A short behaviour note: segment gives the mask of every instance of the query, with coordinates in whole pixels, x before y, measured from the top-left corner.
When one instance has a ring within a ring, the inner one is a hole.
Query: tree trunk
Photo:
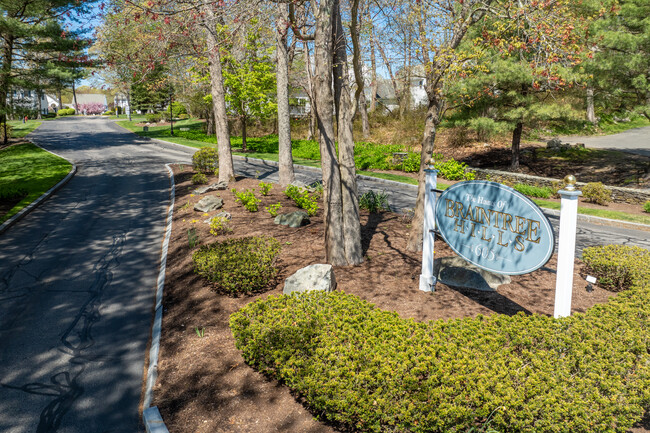
[[[383,59],[389,74],[396,99],[399,107],[403,106],[402,105],[402,95],[399,90],[397,82],[392,70],[391,64],[383,49],[381,45],[377,46],[381,56]],[[400,120],[403,114],[400,109]]]
[[[413,252],[422,251],[423,241],[424,201],[426,193],[425,186],[425,171],[427,164],[431,158],[433,153],[436,134],[436,128],[439,122],[439,101],[435,98],[429,97],[429,101],[422,144],[420,167],[418,178],[418,190],[414,215],[411,225],[407,246],[407,250]]]
[[[79,114],[78,104],[77,101],[75,85],[75,81],[73,79],[72,84],[73,100],[74,102],[75,114]]]
[[[360,113],[361,114],[362,128],[363,140],[367,140],[369,136],[369,123],[368,112],[366,106],[366,102],[365,93],[362,91],[360,94],[358,102]]]
[[[314,86],[316,115],[318,120],[319,140],[323,181],[326,261],[331,264],[341,266],[347,264],[344,245],[340,168],[337,160],[334,139],[332,77],[332,19],[335,0],[322,0],[318,7],[314,40],[315,60]]]
[[[3,38],[2,57],[2,63],[0,81],[0,121],[4,126],[3,143],[5,146],[8,142],[7,129],[7,118],[10,107],[7,102],[7,97],[10,93],[11,88],[10,83],[11,70],[13,57],[13,46],[14,40],[11,38]]]
[[[242,138],[242,151],[245,152],[247,151],[247,119],[245,115],[241,116],[240,117],[241,126]]]
[[[374,31],[374,27],[371,21],[370,26],[370,48],[371,70],[371,74],[370,95],[371,93],[369,112],[373,113],[376,109],[376,97],[378,89],[378,85],[376,69],[376,57],[375,50]]]
[[[339,108],[337,124],[341,181],[341,192],[345,257],[348,265],[355,265],[363,262],[363,253],[361,245],[361,238],[359,214],[358,191],[356,179],[356,170],[354,159],[353,121],[357,100],[352,93],[349,84],[347,66],[346,42],[341,17],[339,0],[337,0],[334,10],[335,15],[333,32],[335,41],[334,50],[334,63],[340,67],[335,69],[335,94],[340,98],[337,105]],[[355,26],[355,19],[353,19],[352,32],[356,31]],[[338,71],[341,75],[336,75]]]
[[[209,69],[211,84],[211,90],[219,157],[219,181],[224,181],[228,182],[234,178],[234,170],[227,117],[220,51],[215,33],[216,29],[216,23],[215,16],[210,4],[206,2],[204,5],[204,10],[206,14],[206,24],[208,27],[206,33]]]
[[[518,121],[513,132],[512,141],[512,156],[510,170],[513,171],[518,171],[520,163],[520,148],[521,138],[523,127],[523,121]]]
[[[306,41],[303,41],[303,49],[307,81],[307,87],[306,91],[310,102],[310,114],[309,112],[310,119],[308,140],[313,140],[316,136],[316,131],[318,126],[317,115],[315,108],[315,100],[313,82],[313,76],[308,45]]]
[[[57,92],[59,109],[63,109],[62,98],[62,86],[58,87]]]
[[[594,90],[591,85],[587,87],[586,95],[587,109],[587,120],[595,125],[597,121],[595,114],[594,105]]]
[[[288,90],[289,80],[289,64],[287,42],[288,26],[289,22],[288,11],[288,5],[283,3],[278,3],[278,18],[276,31],[277,57],[277,98],[279,153],[279,184],[284,187],[295,181],[295,175],[293,167],[290,118],[289,107],[289,94]]]

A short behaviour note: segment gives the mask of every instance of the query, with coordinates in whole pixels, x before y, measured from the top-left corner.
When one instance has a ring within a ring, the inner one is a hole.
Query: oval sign
[[[495,182],[485,181],[465,181],[456,184],[445,190],[437,200],[435,212],[436,216],[436,224],[443,238],[455,252],[469,262],[483,269],[500,274],[517,275],[531,272],[543,266],[550,258],[554,250],[555,240],[552,228],[548,220],[539,207],[529,199],[510,187]]]

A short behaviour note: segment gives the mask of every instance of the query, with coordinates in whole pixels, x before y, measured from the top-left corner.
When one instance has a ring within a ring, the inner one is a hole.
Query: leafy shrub
[[[189,118],[189,115],[187,114],[179,114],[178,117],[179,120],[184,120]]]
[[[250,304],[231,316],[230,326],[238,348],[247,363],[285,383],[315,412],[354,431],[375,432],[467,432],[488,427],[501,432],[625,432],[641,418],[650,404],[650,360],[648,335],[650,331],[650,280],[635,281],[635,288],[617,296],[605,305],[596,305],[587,312],[558,320],[540,315],[491,316],[419,323],[379,309],[353,295],[336,292],[329,293],[315,292],[268,298]]]
[[[113,116],[114,114],[115,113],[111,110],[108,110],[110,111],[107,111],[101,114],[104,114],[102,115]]]
[[[644,212],[646,212],[650,213],[650,201],[646,201],[643,206]]]
[[[418,153],[410,152],[407,156],[402,163],[402,170],[405,172],[419,172],[420,166],[421,157]]]
[[[203,147],[194,153],[192,157],[193,166],[193,170],[198,172],[205,173],[209,173],[213,172],[218,169],[218,151],[216,148],[208,147]]]
[[[450,129],[449,132],[449,136],[448,140],[450,147],[462,147],[466,146],[470,143],[469,134],[469,129],[465,126],[457,126]]]
[[[278,270],[274,263],[280,251],[280,244],[274,237],[247,237],[229,240],[202,247],[192,255],[195,272],[212,283],[217,290],[224,291],[232,294],[247,293],[258,291],[266,287],[277,274]]]
[[[551,197],[555,193],[551,187],[539,187],[525,184],[517,183],[513,188],[517,191],[527,196],[531,197],[542,198],[546,199]]]
[[[260,191],[263,196],[267,196],[270,191],[271,190],[273,185],[271,183],[267,183],[260,181],[259,183]]]
[[[56,117],[56,113],[52,113],[54,112],[50,113],[44,114],[41,116],[44,118],[54,118]]]
[[[171,107],[172,115],[174,118],[178,118],[181,114],[187,115],[187,111],[185,107],[182,103],[176,102],[174,102]],[[168,116],[169,118],[170,109],[169,105],[166,109],[167,118]]]
[[[611,191],[606,188],[601,182],[592,182],[586,184],[582,189],[582,193],[585,201],[595,203],[601,205],[607,205],[611,200]]]
[[[28,194],[28,191],[22,188],[9,184],[0,185],[0,200],[5,200],[9,201],[24,197]]]
[[[243,205],[249,212],[258,212],[258,204],[262,201],[256,197],[252,189],[248,189],[243,192],[239,192],[234,188],[231,190],[236,197],[236,201]]]
[[[372,213],[377,213],[381,211],[389,211],[390,207],[388,203],[388,195],[384,192],[375,193],[375,192],[371,190],[359,196],[359,208],[363,210],[367,210]]]
[[[222,234],[232,233],[232,229],[229,223],[229,219],[225,217],[216,216],[211,218],[209,224],[210,229],[210,233],[215,236]]]
[[[275,218],[278,214],[278,212],[282,207],[281,203],[277,203],[264,208],[269,213],[271,217]]]
[[[162,113],[146,113],[145,116],[147,122],[151,123],[155,123],[159,122],[164,119],[164,117]]]
[[[193,184],[197,185],[198,184],[206,184],[208,181],[207,176],[203,173],[197,173],[192,176],[191,180]]]
[[[604,246],[588,247],[583,250],[583,260],[587,265],[589,269],[598,279],[599,284],[603,287],[613,291],[619,291],[627,289],[632,286],[635,282],[642,278],[650,278],[650,251],[636,246],[610,245]]]
[[[317,213],[319,208],[318,203],[319,195],[318,193],[310,194],[306,189],[298,187],[294,185],[288,185],[285,191],[285,195],[294,201],[299,208],[303,209],[307,212],[309,216],[313,216]]]
[[[488,141],[492,137],[497,134],[501,133],[506,132],[507,128],[507,124],[501,122],[497,122],[491,118],[487,117],[479,117],[468,120],[468,127],[475,132],[479,141]]]
[[[439,175],[444,178],[450,180],[475,180],[475,173],[467,170],[467,164],[456,161],[452,158],[446,161],[441,161],[443,155],[439,154],[435,154],[433,159],[435,160],[434,164],[434,168],[439,171]]]
[[[74,115],[76,112],[74,108],[63,108],[65,109],[60,109],[57,111],[57,115],[60,116]]]

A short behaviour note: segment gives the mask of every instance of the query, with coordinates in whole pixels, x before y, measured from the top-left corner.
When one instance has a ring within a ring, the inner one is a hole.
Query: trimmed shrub
[[[495,135],[506,132],[508,128],[507,124],[503,122],[497,122],[491,118],[485,117],[477,117],[469,120],[468,124],[469,128],[475,132],[479,141],[488,141]]]
[[[606,188],[601,182],[592,182],[586,184],[582,189],[582,193],[585,201],[602,205],[607,205],[611,200],[611,191]]]
[[[519,192],[527,196],[531,197],[542,198],[546,199],[551,197],[554,193],[553,189],[549,187],[539,187],[520,183],[513,186],[514,189]]]
[[[178,117],[179,120],[182,120],[189,119],[189,115],[187,114],[179,114]]]
[[[164,117],[162,113],[148,113],[146,114],[145,115],[146,121],[150,123],[155,123],[159,122],[164,119]]]
[[[377,213],[383,211],[389,211],[390,207],[388,203],[388,195],[384,192],[375,193],[375,192],[371,190],[359,196],[359,208],[363,210],[367,210],[372,213]]]
[[[233,294],[257,292],[268,286],[277,274],[278,270],[275,264],[276,258],[280,251],[280,244],[275,238],[262,236],[263,237],[247,237],[229,240],[202,247],[192,255],[195,272],[213,284],[217,290]]]
[[[197,184],[206,184],[208,181],[207,176],[203,173],[199,172],[199,173],[194,174],[191,179],[191,182],[196,185]]]
[[[74,108],[63,108],[65,109],[60,109],[57,111],[57,115],[60,116],[74,115],[76,112]]]
[[[181,115],[186,115],[187,117],[187,111],[185,107],[182,103],[178,102],[173,102],[171,109],[172,114],[174,118],[178,118]],[[166,112],[166,116],[168,119],[170,112],[170,106],[168,105],[165,111]]]
[[[218,149],[210,147],[203,147],[194,153],[192,157],[193,166],[193,170],[198,172],[205,173],[211,173],[218,169]]]
[[[439,171],[439,175],[444,178],[450,180],[475,180],[475,173],[467,170],[467,164],[457,161],[452,158],[446,161],[439,161],[443,158],[441,154],[433,154],[434,162],[434,168]]]
[[[318,202],[320,195],[319,193],[310,194],[308,190],[298,187],[294,185],[288,185],[285,190],[285,194],[288,198],[292,199],[299,208],[303,209],[307,212],[309,216],[314,216],[318,211],[319,207]]]
[[[641,279],[650,279],[650,251],[636,246],[612,245],[589,247],[583,250],[583,260],[587,264],[589,271],[598,277],[598,284],[609,290],[615,291],[619,291],[627,289]]]
[[[210,233],[215,236],[222,234],[227,234],[232,232],[232,228],[230,226],[229,219],[224,217],[218,216],[214,216],[216,217],[211,218],[209,224],[210,229]]]
[[[418,153],[410,152],[407,156],[402,163],[402,170],[405,172],[419,172],[420,168],[420,163],[421,157]]]
[[[650,213],[650,201],[646,201],[643,206],[644,212],[646,212]]]

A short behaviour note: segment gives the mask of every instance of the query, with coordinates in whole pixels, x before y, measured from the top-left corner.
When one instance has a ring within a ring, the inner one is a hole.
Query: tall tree
[[[278,126],[279,152],[279,182],[281,186],[286,186],[295,181],[295,176],[293,167],[290,118],[289,105],[289,62],[288,41],[289,29],[290,27],[288,5],[278,2],[277,9],[276,36],[276,62],[277,84],[277,104]]]

